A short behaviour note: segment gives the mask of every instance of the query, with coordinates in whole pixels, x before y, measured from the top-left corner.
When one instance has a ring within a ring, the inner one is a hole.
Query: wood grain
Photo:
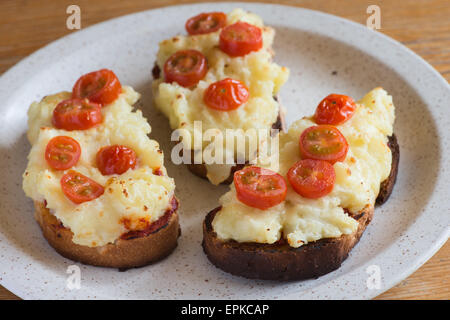
[[[144,10],[171,5],[205,1],[145,0],[130,0],[126,1],[114,0],[59,0],[1,0],[0,5],[0,74],[31,53],[56,39],[76,31],[66,29],[66,7],[71,4],[76,4],[81,7],[82,28],[115,17]],[[297,6],[326,12],[364,24],[368,16],[366,10],[369,5],[377,4],[381,9],[381,32],[401,42],[426,60],[449,81],[450,77],[450,9],[449,0],[397,0],[385,1],[363,0],[305,0],[295,1],[280,0],[276,1],[257,1]],[[408,278],[393,288],[381,295],[376,299],[450,299],[450,244],[447,242],[434,257]],[[18,298],[0,285],[0,299],[16,299]],[[235,6],[230,2],[230,9]]]

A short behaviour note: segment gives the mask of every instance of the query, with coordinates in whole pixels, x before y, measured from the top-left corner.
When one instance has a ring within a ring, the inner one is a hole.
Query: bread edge
[[[71,260],[94,266],[109,267],[125,269],[144,266],[158,261],[168,256],[177,247],[177,240],[181,233],[177,211],[173,212],[167,224],[148,236],[130,239],[129,240],[117,239],[114,244],[109,244],[98,247],[90,247],[77,244],[72,241],[73,234],[71,230],[64,227],[60,221],[53,215],[43,202],[34,201],[35,211],[35,218],[41,229],[44,237],[50,245],[61,255]]]

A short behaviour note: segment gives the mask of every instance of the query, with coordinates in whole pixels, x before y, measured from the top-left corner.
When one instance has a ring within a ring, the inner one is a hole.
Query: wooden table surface
[[[111,18],[143,10],[177,4],[197,2],[201,1],[150,0],[93,0],[1,0],[0,5],[0,75],[16,63],[39,48],[56,39],[75,31],[71,31],[66,28],[66,7],[71,4],[77,4],[81,9],[82,28]],[[390,1],[362,0],[320,0],[288,1],[278,0],[258,2],[272,2],[318,10],[346,18],[365,25],[368,15],[365,11],[369,5],[378,5],[381,9],[381,32],[399,41],[414,51],[426,60],[448,80],[450,79],[450,0],[394,0]],[[448,241],[429,261],[407,279],[378,297],[378,299],[450,299],[450,245]],[[18,299],[15,295],[0,286],[0,299]]]

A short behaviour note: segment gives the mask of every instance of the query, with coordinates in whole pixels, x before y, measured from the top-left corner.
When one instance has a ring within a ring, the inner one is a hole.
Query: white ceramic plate
[[[450,214],[449,210],[450,170],[446,167],[450,162],[450,118],[448,110],[450,91],[448,83],[422,59],[400,44],[359,24],[314,11],[274,5],[227,3],[214,3],[172,7],[143,12],[108,21],[67,36],[41,49],[12,68],[0,78],[0,176],[0,284],[23,298],[135,298],[139,299],[198,298],[270,299],[275,298],[371,298],[390,288],[409,275],[433,255],[448,238]],[[390,200],[376,211],[374,220],[341,268],[316,280],[286,283],[249,280],[229,275],[217,269],[206,259],[201,247],[201,223],[205,214],[217,205],[217,200],[227,187],[215,187],[189,173],[185,167],[170,164],[169,131],[168,121],[153,108],[150,90],[151,72],[159,40],[184,32],[184,23],[187,18],[201,12],[216,10],[229,12],[236,6],[261,14],[267,24],[274,26],[277,32],[275,47],[277,62],[291,68],[291,77],[280,93],[287,110],[288,123],[305,115],[312,114],[319,100],[331,92],[345,93],[358,98],[376,86],[383,86],[394,98],[397,115],[395,128],[401,147],[401,159],[398,180]],[[73,262],[58,255],[44,240],[34,219],[32,201],[24,196],[21,185],[30,147],[26,139],[26,112],[30,103],[48,94],[70,89],[75,80],[82,74],[103,67],[114,69],[123,84],[131,85],[143,94],[142,108],[153,129],[151,136],[160,142],[166,155],[166,163],[170,175],[176,179],[178,196],[181,202],[182,235],[178,247],[170,257],[152,266],[121,272],[116,270],[81,265],[81,289],[70,290],[66,287],[67,269]],[[368,289],[366,285],[371,265],[379,266],[382,284],[379,289]]]

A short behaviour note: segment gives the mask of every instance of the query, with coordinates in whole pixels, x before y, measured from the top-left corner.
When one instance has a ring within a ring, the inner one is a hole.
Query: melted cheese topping
[[[31,104],[28,113],[28,139],[32,145],[27,168],[23,176],[23,188],[26,194],[34,200],[47,202],[47,208],[68,228],[74,233],[73,242],[82,245],[93,247],[113,243],[125,232],[142,228],[161,217],[170,206],[170,201],[174,194],[175,185],[173,179],[168,177],[163,162],[163,155],[157,142],[148,138],[151,128],[140,110],[134,111],[132,106],[141,96],[130,87],[123,87],[123,93],[113,103],[102,108],[103,122],[97,126],[88,130],[68,131],[52,128],[51,121],[53,110],[59,102],[72,96],[68,91],[45,97],[41,102]],[[72,169],[85,175],[104,186],[105,190],[103,195],[93,200],[78,205],[66,198],[61,189],[60,180],[65,171],[54,171],[47,163],[44,157],[45,149],[50,139],[60,135],[70,136],[79,142],[82,151],[80,159]],[[136,168],[119,175],[103,176],[97,168],[95,158],[99,149],[105,146],[115,144],[124,145],[133,149],[137,153],[138,164]],[[159,169],[163,172],[162,176],[154,175],[153,170]]]
[[[182,139],[188,149],[198,149],[197,145],[194,146],[193,139],[194,135],[204,132],[209,129],[221,130],[225,139],[225,129],[235,130],[235,136],[243,136],[243,133],[236,130],[259,129],[270,130],[272,124],[276,122],[280,110],[278,102],[273,98],[288,78],[289,70],[272,62],[273,53],[271,48],[275,33],[272,28],[264,26],[261,18],[254,14],[248,13],[240,9],[236,9],[227,15],[227,25],[242,21],[261,27],[263,34],[263,48],[258,51],[239,57],[232,58],[218,48],[220,30],[209,34],[189,36],[178,36],[160,43],[156,63],[162,71],[164,64],[173,53],[181,50],[194,49],[203,53],[207,59],[209,68],[205,77],[192,89],[182,87],[175,83],[165,83],[163,71],[159,80],[153,81],[152,86],[156,106],[169,118],[172,129],[184,128],[190,133],[191,139]],[[206,106],[203,101],[204,90],[212,83],[228,77],[242,81],[249,89],[250,99],[236,110],[225,112],[212,109]],[[226,179],[229,175],[231,166],[211,164],[207,166],[208,178],[212,183],[217,184]],[[194,128],[194,121],[202,121],[202,128]],[[224,150],[224,153],[231,153],[235,156],[235,150]],[[200,142],[200,148],[204,148],[208,142]]]
[[[234,185],[231,186],[231,190],[220,199],[221,209],[216,215],[212,225],[219,238],[225,241],[231,239],[242,242],[274,243],[283,235],[292,247],[298,247],[309,242],[325,238],[333,238],[356,231],[359,223],[344,212],[344,208],[355,214],[367,206],[373,207],[381,184],[390,174],[392,158],[391,152],[387,144],[388,136],[392,135],[395,116],[392,98],[380,87],[369,92],[357,105],[357,109],[351,119],[337,127],[345,137],[350,146],[345,161],[335,163],[336,180],[333,191],[327,195],[318,199],[303,198],[292,189],[288,182],[288,191],[285,201],[267,210],[261,210],[247,206],[237,199]],[[300,159],[298,143],[301,133],[307,128],[316,124],[309,118],[303,118],[293,123],[288,132],[280,134],[279,168],[267,167],[286,177],[289,168]]]

